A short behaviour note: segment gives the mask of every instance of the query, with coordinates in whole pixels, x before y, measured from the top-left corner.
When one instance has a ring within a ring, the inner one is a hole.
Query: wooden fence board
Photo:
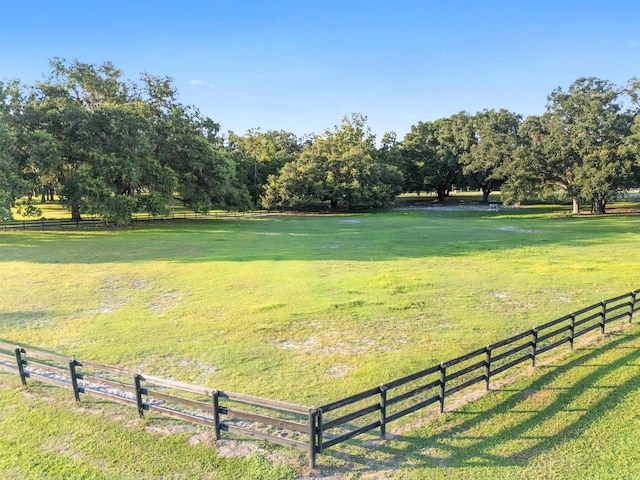
[[[365,407],[359,410],[329,421],[323,423],[323,431],[325,431],[348,422],[354,419],[359,418],[366,415],[381,409],[381,407],[379,403]]]
[[[401,378],[390,382],[384,383],[380,388],[391,389],[397,387],[418,379],[432,374],[440,371],[440,364]]]
[[[490,376],[493,376],[498,374],[518,364],[528,360],[531,360],[532,356],[531,354],[528,354],[524,356],[514,360],[493,370],[490,372]]]
[[[27,357],[27,360],[40,359],[48,360],[64,364],[68,364],[70,358],[68,357],[45,351],[37,349],[24,347],[26,351],[23,355],[23,357]]]
[[[448,368],[456,365],[463,362],[480,355],[484,355],[486,352],[486,347],[481,348],[466,354],[447,361],[441,363],[441,367]]]
[[[215,422],[211,419],[200,417],[196,415],[190,414],[166,407],[152,404],[145,404],[146,408],[145,409],[151,412],[155,412],[172,418],[181,420],[207,427],[211,427],[215,428]]]
[[[131,378],[135,377],[135,373],[128,369],[120,367],[105,365],[94,362],[88,361],[84,361],[78,362],[78,366],[85,368],[87,368],[101,372],[104,372],[116,375],[119,375]]]
[[[487,379],[484,374],[473,378],[458,385],[446,390],[445,396],[448,396],[459,391],[464,389],[477,383],[483,382]]]
[[[375,395],[379,395],[380,391],[380,387],[376,387],[366,391],[344,398],[328,404],[324,405],[320,407],[324,413],[331,411],[344,406],[349,405],[368,398]]]
[[[361,434],[380,427],[381,423],[378,419],[378,421],[374,422],[362,427],[344,434],[340,436],[324,442],[322,445],[322,448],[328,448],[336,444],[341,443],[345,441]]]
[[[551,344],[536,350],[536,355],[542,354],[559,346],[570,341],[570,338],[567,337],[559,340]],[[575,339],[575,334],[574,337]]]
[[[486,349],[493,350],[502,347],[515,342],[531,335],[533,331],[529,330],[518,334],[501,341],[491,344]]]
[[[16,360],[15,353],[7,354],[0,352],[0,361],[5,361],[16,364]]]
[[[95,390],[87,387],[82,387],[84,388],[78,389],[84,394],[95,397],[105,400],[110,401],[137,408],[137,401],[126,397],[118,396],[108,393]]]
[[[302,433],[308,433],[308,425],[290,421],[288,420],[275,418],[223,406],[220,409],[220,413],[252,421],[283,428]]]
[[[539,335],[537,341],[538,344],[548,339],[570,330],[571,326],[570,325],[566,325],[566,326],[560,328],[553,331],[547,333],[543,335]]]
[[[448,382],[458,378],[466,374],[476,370],[480,368],[485,368],[488,363],[484,360],[476,363],[462,369],[458,371],[451,373],[447,372],[446,381]],[[485,353],[487,352],[482,352]]]
[[[576,338],[591,331],[601,327],[601,325],[599,324],[594,324],[586,328],[576,332],[574,332],[574,338]]]
[[[212,402],[205,402],[197,400],[188,399],[174,395],[173,395],[143,387],[141,390],[143,394],[155,399],[162,400],[179,404],[190,407],[197,408],[204,410],[212,410],[213,406]]]
[[[0,363],[0,370],[2,370],[8,373],[18,373],[18,369],[17,366],[13,366],[4,364],[5,363]]]
[[[628,310],[609,318],[608,316],[606,319],[606,323],[610,323],[617,320],[624,318],[628,318],[629,316]],[[608,313],[610,312],[609,310]]]
[[[606,304],[618,302],[619,301],[628,298],[634,292],[623,294],[613,298],[605,300],[605,302]]]
[[[567,314],[569,315],[566,315],[536,327],[534,328],[540,331],[549,328],[558,324],[564,321],[570,320],[571,316],[571,314]]]
[[[83,374],[78,374],[78,378],[86,382],[93,383],[104,386],[109,387],[116,389],[125,391],[131,393],[135,393],[135,387],[132,385],[126,384],[119,382],[110,380],[95,376],[82,373]]]
[[[574,312],[573,313],[574,316],[578,316],[595,309],[597,309],[599,313],[601,307],[601,303],[596,303],[591,305]]]
[[[598,313],[590,315],[590,316],[575,321],[574,326],[578,326],[593,320],[601,318],[601,314],[599,311]]]
[[[438,394],[402,410],[391,415],[388,415],[386,419],[387,423],[388,423],[402,417],[440,401],[440,395]]]
[[[411,390],[412,391],[405,392],[394,397],[388,398],[386,404],[390,406],[412,397],[436,387],[440,386],[440,379],[438,379],[426,384],[418,387]]]
[[[248,395],[223,391],[218,391],[220,398],[225,398],[230,400],[257,406],[269,408],[294,413],[307,415],[312,408],[310,407],[276,400],[272,400]]]
[[[239,435],[251,437],[285,446],[293,447],[307,452],[309,448],[309,443],[301,442],[296,440],[280,437],[257,431],[231,425],[223,422],[220,426],[221,430],[231,433]]]
[[[45,371],[54,374],[63,376],[66,378],[70,378],[70,373],[68,369],[64,368],[57,367],[29,360],[26,364],[28,368],[33,369],[37,369]]]
[[[70,381],[66,381],[48,377],[32,371],[25,368],[25,375],[26,377],[36,381],[54,386],[58,386],[63,388],[72,390],[73,388]]]
[[[523,350],[531,348],[533,346],[533,342],[528,342],[501,353],[491,357],[491,362],[494,363],[499,361]]]

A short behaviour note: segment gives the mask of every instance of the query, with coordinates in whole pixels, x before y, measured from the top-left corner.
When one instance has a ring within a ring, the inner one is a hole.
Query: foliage
[[[55,190],[72,211],[72,217],[77,219],[83,214],[98,214],[114,224],[127,224],[135,211],[144,211],[154,215],[165,213],[177,190],[185,205],[199,211],[206,211],[214,206],[247,206],[246,191],[237,181],[234,163],[221,148],[217,139],[218,125],[194,109],[180,104],[170,79],[143,74],[141,85],[124,80],[121,71],[108,61],[98,66],[76,61],[69,63],[57,58],[51,61],[52,72],[45,82],[36,83],[12,110],[13,122],[19,126],[17,140],[20,145],[18,161],[24,181],[30,185],[31,191],[42,191],[43,200]]]
[[[263,132],[258,129],[251,129],[243,137],[230,131],[228,139],[228,149],[237,166],[239,176],[242,182],[248,188],[253,204],[258,204],[261,197],[264,193],[264,187],[270,174],[275,176],[284,165],[293,161],[298,157],[302,147],[298,138],[292,133],[284,131],[271,131]]]
[[[531,161],[540,166],[539,170],[544,184],[563,189],[574,200],[574,214],[578,212],[580,202],[589,202],[594,213],[605,213],[606,204],[618,193],[634,184],[636,180],[633,175],[638,159],[626,148],[625,140],[631,132],[633,117],[631,113],[622,110],[622,92],[609,82],[592,77],[577,79],[566,92],[557,87],[548,98],[547,112],[538,119],[530,121],[527,125],[526,135],[535,149],[521,154],[521,160]],[[525,180],[523,184],[530,184],[531,180]]]
[[[452,188],[461,178],[463,159],[467,156],[474,140],[471,119],[465,111],[449,117],[432,122],[421,122],[411,127],[411,132],[405,136],[403,154],[408,161],[405,173],[405,191],[435,191],[438,200],[442,201],[448,196]]]
[[[401,190],[402,175],[396,167],[377,162],[375,158],[375,139],[366,124],[366,117],[354,113],[350,118],[345,116],[340,127],[336,126],[333,131],[328,130],[322,135],[316,136],[313,142],[305,144],[298,158],[284,166],[278,175],[269,176],[262,203],[265,208],[272,208],[278,206],[302,206],[317,202],[329,202],[332,209],[340,207],[355,207],[382,206],[390,203]]]
[[[510,165],[513,160],[513,155],[520,142],[518,133],[521,117],[514,113],[502,109],[498,111],[492,110],[485,110],[477,114],[471,119],[473,126],[473,140],[470,146],[468,155],[463,156],[465,183],[481,190],[483,194],[482,202],[487,204],[489,195],[493,190],[498,190],[511,171]]]

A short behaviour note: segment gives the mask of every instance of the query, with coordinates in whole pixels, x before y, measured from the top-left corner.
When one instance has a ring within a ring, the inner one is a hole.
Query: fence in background
[[[0,224],[3,231],[20,230],[55,230],[103,227],[110,225],[101,218],[95,218],[89,217],[81,219],[48,219],[13,221]],[[190,212],[176,213],[168,216],[136,215],[131,219],[133,223],[160,222],[192,220],[210,220],[230,218],[252,218],[284,213],[279,211],[260,210],[258,211],[236,212],[218,212],[203,214]]]
[[[640,309],[636,304],[637,290],[592,305],[511,337],[423,370],[354,395],[317,407],[310,407],[203,387],[129,371],[122,368],[68,358],[57,354],[0,342],[0,370],[18,374],[24,386],[27,378],[70,389],[78,402],[83,394],[135,407],[141,417],[148,411],[196,424],[213,428],[217,440],[223,431],[300,449],[309,453],[310,467],[315,468],[316,455],[331,447],[371,430],[379,429],[380,438],[385,439],[386,424],[431,405],[437,405],[440,412],[444,411],[446,398],[471,387],[489,389],[491,380],[499,378],[512,368],[528,362],[533,366],[542,355],[566,344],[572,349],[576,339],[595,330],[604,333],[607,324],[622,320],[631,323],[635,312]]]

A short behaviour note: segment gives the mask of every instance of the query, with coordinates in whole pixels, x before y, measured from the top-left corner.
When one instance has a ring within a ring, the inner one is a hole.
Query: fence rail
[[[420,371],[353,395],[317,407],[313,407],[214,389],[130,371],[123,368],[69,358],[55,353],[0,341],[0,371],[19,375],[23,385],[27,385],[27,378],[72,390],[78,402],[84,394],[134,407],[142,418],[147,411],[214,429],[216,439],[220,439],[223,432],[246,436],[302,450],[308,452],[311,468],[315,467],[316,455],[331,447],[377,428],[381,439],[385,438],[387,424],[419,410],[437,404],[440,412],[444,412],[446,398],[480,384],[489,391],[491,381],[517,365],[528,362],[533,367],[540,356],[565,344],[573,348],[575,339],[597,329],[604,334],[607,324],[624,319],[631,323],[640,306],[636,304],[637,290],[589,306],[531,329]]]
[[[103,227],[108,226],[108,222],[101,218],[91,217],[79,219],[48,219],[13,221],[0,224],[3,231],[22,230],[56,230]],[[232,218],[253,218],[284,213],[279,211],[263,210],[256,211],[236,212],[216,212],[204,214],[190,212],[176,213],[167,216],[135,215],[130,219],[132,223],[165,222],[170,221],[199,220],[210,220]]]

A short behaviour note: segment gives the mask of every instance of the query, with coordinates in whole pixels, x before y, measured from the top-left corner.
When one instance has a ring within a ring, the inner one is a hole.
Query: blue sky
[[[193,105],[222,125],[222,130],[243,133],[250,128],[286,130],[299,135],[323,131],[339,123],[342,117],[356,111],[368,116],[370,128],[380,137],[385,131],[395,131],[401,139],[417,121],[433,120],[465,110],[471,113],[487,108],[505,108],[524,115],[543,113],[547,95],[558,85],[565,89],[580,76],[595,76],[623,85],[632,76],[640,76],[640,2],[636,1],[418,1],[240,1],[68,1],[3,1],[0,29],[0,80],[17,78],[30,85],[49,71],[48,60],[54,56],[94,63],[110,60],[129,78],[137,79],[140,72],[172,76],[183,103]]]

